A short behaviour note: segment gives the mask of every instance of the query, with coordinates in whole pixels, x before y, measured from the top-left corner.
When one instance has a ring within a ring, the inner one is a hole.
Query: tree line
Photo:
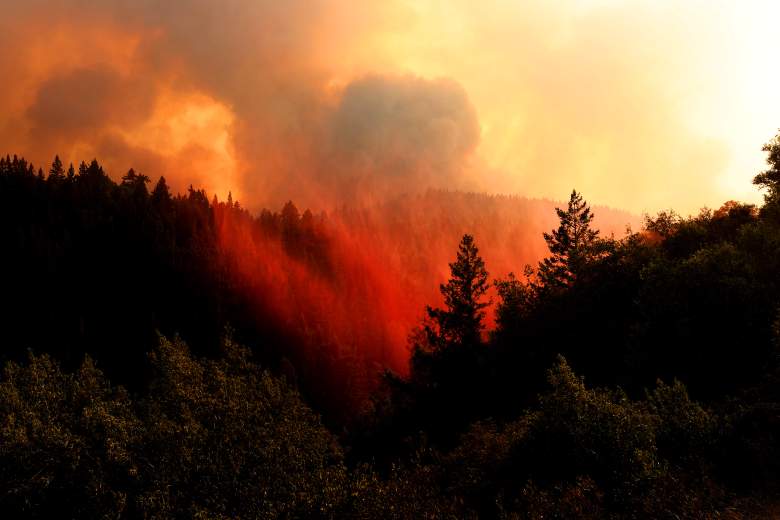
[[[425,308],[425,319],[410,335],[410,367],[406,376],[386,371],[359,420],[325,425],[307,404],[306,382],[294,381],[279,360],[296,337],[270,323],[248,326],[240,319],[241,292],[231,290],[230,263],[221,266],[213,235],[215,202],[193,188],[184,196],[171,196],[162,179],[149,194],[147,178],[132,171],[115,185],[95,163],[66,171],[56,158],[48,177],[17,158],[0,159],[0,209],[3,240],[12,247],[2,261],[14,297],[3,314],[15,331],[22,322],[27,333],[9,336],[2,354],[8,359],[0,384],[0,464],[3,468],[0,508],[16,516],[162,517],[633,518],[751,518],[778,515],[780,408],[778,352],[780,345],[780,140],[767,143],[768,169],[754,178],[767,195],[761,207],[732,202],[684,219],[671,210],[646,219],[642,229],[619,238],[600,236],[588,204],[576,190],[558,214],[559,226],[544,235],[549,255],[517,275],[491,280],[477,245],[479,237],[463,236],[450,267],[450,279],[441,285],[442,306]],[[330,268],[318,226],[328,226],[324,217],[303,217],[265,213],[262,231],[286,237],[291,252],[327,273]],[[277,339],[245,350],[223,329],[227,315],[244,336]],[[103,291],[116,291],[136,297],[114,309],[104,309]],[[111,269],[92,259],[96,247],[116,251]],[[310,235],[306,241],[283,234],[285,218]],[[179,319],[164,305],[134,306],[167,299],[185,306]],[[83,263],[56,264],[68,250],[78,250]],[[486,331],[485,312],[494,304],[495,328]],[[196,339],[192,352],[175,333]],[[40,323],[61,323],[61,330],[40,330]],[[230,209],[252,218],[231,200]],[[169,336],[148,337],[155,328]],[[303,395],[289,385],[300,382]]]

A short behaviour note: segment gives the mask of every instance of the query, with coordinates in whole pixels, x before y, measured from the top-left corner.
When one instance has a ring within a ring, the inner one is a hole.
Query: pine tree
[[[135,184],[136,178],[136,174],[134,169],[130,168],[126,175],[122,177],[122,181],[121,185],[124,186],[132,186]]]
[[[488,272],[471,235],[465,234],[461,240],[455,263],[450,263],[451,279],[439,287],[444,298],[446,309],[427,307],[427,313],[436,326],[436,330],[428,328],[429,336],[432,343],[439,347],[450,345],[474,345],[479,344],[483,327],[484,309],[491,302],[483,300],[488,288]]]
[[[65,171],[62,163],[58,155],[56,154],[49,171],[49,175],[48,179],[51,181],[56,182],[63,180],[65,177]]]
[[[126,188],[137,197],[144,198],[149,194],[145,185],[151,181],[148,176],[138,173],[137,174],[133,168],[131,168],[126,175],[122,177],[122,181],[121,186]]]
[[[571,285],[588,261],[592,259],[596,253],[599,231],[590,227],[593,217],[590,207],[580,194],[573,190],[566,210],[555,208],[561,223],[557,229],[543,235],[551,254],[540,263],[538,273],[543,286],[549,288],[567,286]]]
[[[164,176],[161,176],[154,188],[151,195],[152,200],[155,204],[168,203],[171,199],[171,195]]]

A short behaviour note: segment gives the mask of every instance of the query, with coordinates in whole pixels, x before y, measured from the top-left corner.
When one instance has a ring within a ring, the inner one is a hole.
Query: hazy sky
[[[37,162],[49,162],[55,152],[72,162],[97,156],[116,178],[132,166],[153,177],[164,174],[178,190],[192,183],[224,197],[229,189],[249,207],[276,206],[289,197],[319,209],[357,196],[372,197],[432,187],[506,192],[563,199],[574,186],[593,202],[641,212],[673,207],[685,213],[733,199],[760,200],[749,180],[764,166],[761,146],[780,128],[780,69],[775,65],[780,45],[780,4],[772,2],[565,0],[554,1],[386,0],[379,2],[336,0],[181,0],[0,0],[0,70],[4,71],[0,119],[1,152],[24,154]]]

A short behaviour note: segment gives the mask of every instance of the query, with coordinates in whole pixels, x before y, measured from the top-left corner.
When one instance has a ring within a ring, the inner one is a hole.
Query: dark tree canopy
[[[295,390],[250,362],[248,351],[225,339],[221,361],[196,358],[182,341],[162,338],[149,357],[151,381],[140,397],[130,396],[125,389],[112,385],[89,357],[74,374],[65,372],[49,356],[30,356],[26,364],[7,363],[0,379],[0,464],[3,470],[0,480],[0,504],[8,517],[129,518],[263,518],[328,516],[348,488],[341,453],[333,438]]]
[[[769,168],[754,177],[753,183],[768,191],[765,196],[767,203],[777,204],[780,200],[780,133],[763,146],[762,150],[767,153],[766,161]]]
[[[159,205],[163,203],[171,201],[171,194],[166,182],[165,177],[161,176],[157,183],[156,183],[151,195],[152,202]]]
[[[287,203],[279,213],[265,210],[255,218],[230,196],[226,203],[194,186],[182,195],[173,195],[162,177],[149,194],[147,177],[131,169],[117,184],[95,160],[67,170],[56,156],[48,176],[19,156],[0,157],[0,272],[4,273],[0,393],[0,509],[7,517],[216,518],[774,518],[780,510],[780,318],[780,145],[777,138],[767,145],[769,169],[755,178],[769,193],[761,209],[734,201],[687,218],[668,211],[646,219],[644,229],[619,239],[600,239],[588,203],[574,190],[566,209],[557,209],[559,228],[543,235],[551,255],[522,276],[493,281],[499,299],[492,328],[485,335],[489,275],[471,234],[461,238],[439,308],[428,307],[424,324],[412,335],[409,374],[386,373],[368,404],[356,390],[384,367],[366,363],[348,339],[329,333],[325,304],[312,313],[294,293],[296,279],[263,278],[244,263],[278,276],[288,267],[313,266],[319,280],[335,280],[353,310],[346,319],[361,333],[369,328],[347,277],[357,277],[330,250],[329,219]],[[265,301],[293,304],[293,311],[281,319]],[[234,239],[238,254],[226,255],[228,238]]]

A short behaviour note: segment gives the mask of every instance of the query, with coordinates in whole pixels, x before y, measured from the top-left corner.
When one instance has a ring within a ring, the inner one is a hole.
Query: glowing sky
[[[494,173],[480,178],[481,186],[492,191],[514,191],[557,198],[573,185],[598,201],[638,211],[672,207],[691,212],[706,204],[712,207],[729,198],[758,200],[749,178],[764,165],[760,147],[780,125],[780,69],[773,65],[780,50],[780,35],[774,22],[780,18],[780,5],[775,2],[589,1],[553,2],[496,1],[487,8],[481,2],[458,1],[413,3],[418,20],[392,44],[401,67],[423,74],[454,76],[465,88],[478,111],[483,134],[477,154]]]
[[[20,153],[37,162],[48,162],[56,152],[70,162],[97,156],[116,177],[132,166],[153,177],[164,174],[178,190],[194,183],[224,197],[230,189],[248,206],[275,205],[290,197],[306,205],[325,207],[342,198],[436,187],[483,190],[563,199],[574,186],[593,202],[641,212],[673,207],[684,214],[731,199],[761,200],[749,180],[764,166],[761,146],[780,128],[779,5],[775,2],[566,0],[554,1],[393,0],[378,2],[335,0],[263,0],[187,1],[121,0],[0,0],[5,12],[0,23],[0,63],[5,77],[0,95],[0,141],[3,153]]]

